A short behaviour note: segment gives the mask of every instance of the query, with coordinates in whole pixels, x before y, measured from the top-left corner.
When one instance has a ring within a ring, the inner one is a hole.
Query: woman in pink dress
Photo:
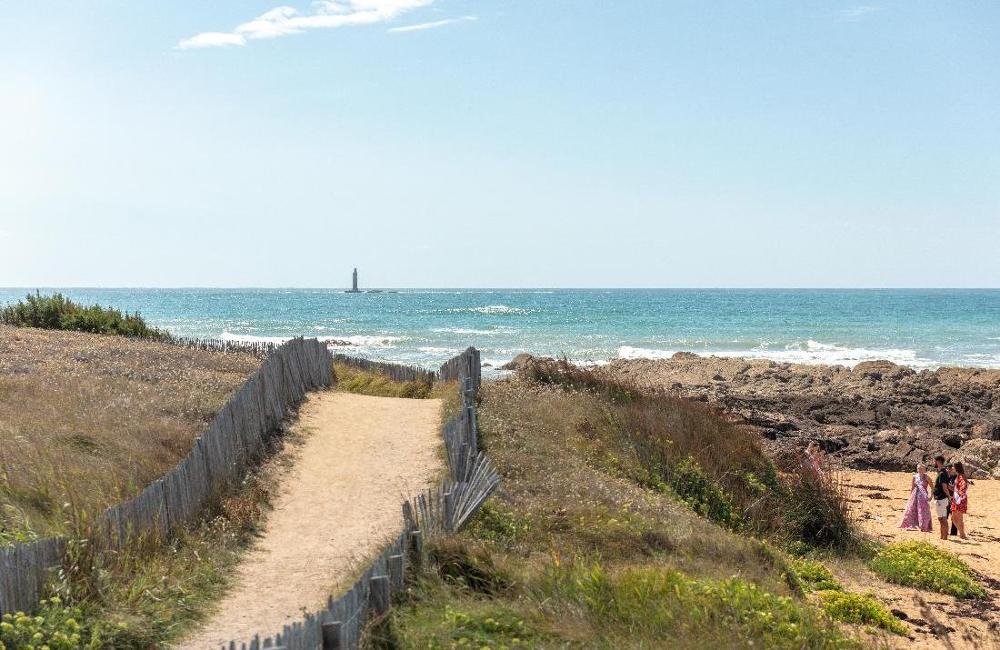
[[[900,528],[910,530],[919,530],[929,533],[932,529],[932,523],[929,499],[931,488],[931,483],[924,464],[920,462],[917,466],[917,473],[912,477],[911,486],[911,494],[905,510]]]

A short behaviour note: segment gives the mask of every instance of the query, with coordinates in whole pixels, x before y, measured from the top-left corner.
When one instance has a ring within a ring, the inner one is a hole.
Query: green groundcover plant
[[[79,607],[66,606],[57,595],[41,602],[36,612],[32,616],[21,612],[5,614],[0,623],[0,650],[88,650],[107,647],[110,640],[120,629],[112,624],[89,624],[87,618]]]
[[[906,635],[907,629],[887,608],[872,595],[866,594],[849,593],[837,590],[828,590],[819,592],[819,598],[825,612],[831,619],[849,624],[864,625],[871,625],[899,635]]]
[[[955,596],[961,598],[983,598],[986,594],[984,589],[976,580],[970,568],[959,558],[926,542],[907,541],[887,545],[875,555],[870,564],[872,570],[887,581],[906,586],[910,586]]]
[[[802,558],[790,560],[789,566],[805,591],[843,591],[842,587],[827,567],[822,562]]]

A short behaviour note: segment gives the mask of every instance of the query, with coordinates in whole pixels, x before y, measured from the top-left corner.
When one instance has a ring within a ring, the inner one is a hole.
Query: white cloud
[[[178,49],[192,49],[212,47],[241,46],[245,45],[246,41],[244,37],[238,34],[231,33],[211,32],[204,32],[196,35],[192,37],[181,40],[176,47]]]
[[[454,18],[416,24],[392,28],[386,30],[391,33],[396,33],[416,31],[430,29],[458,22],[473,21],[479,19],[475,16],[465,16],[458,18]]]
[[[254,19],[239,25],[230,32],[204,32],[178,42],[177,49],[183,49],[243,45],[250,39],[269,39],[303,32],[312,29],[322,29],[373,24],[390,21],[408,11],[430,5],[435,0],[318,0],[312,3],[311,12],[303,13],[291,6],[280,6],[270,10]]]
[[[881,7],[874,5],[857,5],[840,11],[840,17],[847,19],[859,19],[866,15],[874,13],[881,10]]]

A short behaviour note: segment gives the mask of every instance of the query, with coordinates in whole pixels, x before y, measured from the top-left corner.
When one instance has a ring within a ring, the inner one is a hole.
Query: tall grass
[[[859,539],[858,529],[849,511],[846,492],[833,477],[817,475],[799,463],[779,473],[762,449],[757,433],[728,421],[719,409],[608,378],[591,369],[574,366],[565,360],[536,360],[521,372],[530,380],[596,396],[605,406],[606,426],[591,436],[599,457],[647,487],[669,489],[699,514],[729,527],[764,535],[785,537],[821,547],[848,549]],[[574,418],[574,413],[565,413],[563,417]]]
[[[171,337],[167,332],[148,325],[139,313],[130,314],[111,307],[102,307],[98,305],[86,306],[73,301],[60,293],[49,295],[42,295],[36,291],[35,295],[29,294],[23,300],[0,309],[0,324],[22,327],[62,330],[156,339],[167,339]]]
[[[260,361],[250,355],[189,349],[150,340],[0,326],[0,544],[27,541],[33,537],[67,532],[74,516],[94,515],[114,503],[130,498],[182,459],[221,406],[258,366]]]

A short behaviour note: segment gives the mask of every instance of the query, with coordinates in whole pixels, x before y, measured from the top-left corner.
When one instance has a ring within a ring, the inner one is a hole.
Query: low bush
[[[848,593],[838,590],[821,591],[819,595],[825,613],[834,620],[848,624],[863,625],[871,625],[899,635],[907,635],[907,627],[901,622],[879,601],[873,595],[867,594]]]
[[[887,581],[906,586],[910,586],[946,594],[961,598],[981,598],[986,596],[985,589],[976,580],[970,568],[959,558],[926,542],[916,541],[909,541],[890,544],[882,548],[870,561],[870,566],[873,571]]]
[[[668,483],[680,499],[700,515],[721,524],[730,525],[734,523],[734,508],[731,499],[717,482],[709,478],[693,458],[689,457],[676,464],[668,474]]]
[[[59,293],[44,296],[37,292],[33,295],[29,293],[24,300],[0,309],[0,324],[22,327],[75,331],[156,339],[170,339],[169,333],[148,325],[139,313],[130,314],[111,307],[85,306],[75,302]]]
[[[841,591],[842,587],[827,567],[818,561],[803,559],[794,559],[789,562],[789,567],[805,591]]]
[[[394,607],[387,616],[377,620],[365,630],[360,646],[366,650],[398,650],[402,648],[426,648],[432,650],[459,648],[498,650],[509,650],[538,647],[544,638],[531,624],[525,615],[515,608],[493,601],[468,601],[448,599],[444,594],[436,594],[447,599],[443,603],[435,602],[419,608],[403,606]]]
[[[518,542],[529,533],[531,527],[530,521],[499,505],[496,500],[492,499],[485,502],[468,527],[470,535],[491,544],[508,547]]]
[[[40,649],[57,650],[95,650],[100,648],[115,647],[115,638],[124,630],[120,625],[89,622],[80,607],[66,606],[57,595],[49,599],[43,600],[32,616],[21,612],[4,614],[0,623],[0,650]]]
[[[531,647],[529,640],[533,635],[523,619],[510,611],[501,609],[491,612],[465,612],[446,607],[445,616],[446,625],[452,629],[451,638],[453,644],[460,647],[467,646],[471,648],[504,648]]]

